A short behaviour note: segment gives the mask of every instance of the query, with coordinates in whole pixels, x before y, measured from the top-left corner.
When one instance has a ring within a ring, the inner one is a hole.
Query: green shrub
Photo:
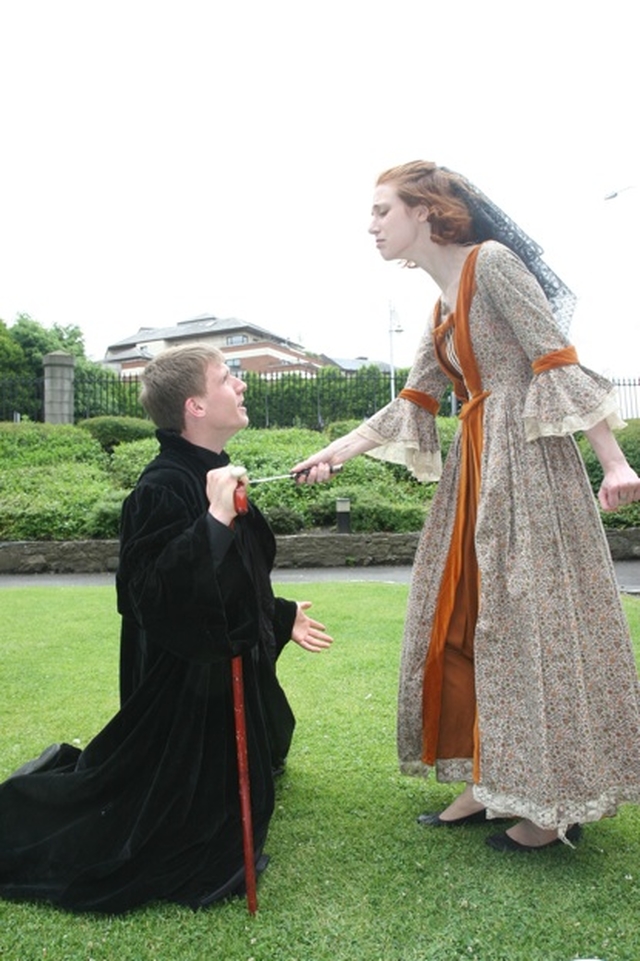
[[[111,454],[118,445],[147,438],[154,437],[156,428],[150,420],[133,417],[98,416],[79,421],[78,426],[89,432],[107,453]]]
[[[305,458],[328,442],[323,434],[303,428],[289,428],[261,430],[248,428],[231,439],[226,448],[233,463],[246,466],[250,476],[257,477],[285,473],[297,462]]]
[[[84,527],[86,537],[90,539],[116,539],[119,535],[120,516],[123,502],[129,491],[117,490],[110,490],[88,510]]]
[[[99,444],[92,436],[72,425],[31,423],[31,422],[12,423],[0,422],[0,464],[3,470],[26,467],[57,465],[63,463],[87,463],[105,467],[107,462],[106,456]]]
[[[307,513],[312,527],[335,527],[337,519],[336,503],[337,497],[346,497],[350,502],[351,531],[355,533],[367,533],[379,531],[400,533],[418,531],[422,528],[428,508],[426,500],[420,501],[416,499],[390,498],[372,490],[352,487],[343,487],[339,494],[323,485],[310,489],[318,491],[318,495],[312,504],[308,505]]]
[[[640,502],[635,502],[613,512],[609,512],[601,511],[601,518],[605,528],[616,529],[623,529],[636,528],[640,527]]]
[[[328,425],[321,436],[324,438],[324,443],[328,443],[339,438],[353,430],[360,425],[364,421],[353,419],[350,420],[336,421]]]
[[[458,417],[437,417],[436,421],[441,449],[442,459],[445,460],[454,437],[458,429],[460,423]]]
[[[336,523],[336,498],[347,496],[355,506],[367,497],[371,510],[368,520],[366,506],[352,522],[353,529],[363,531],[375,530],[376,518],[384,518],[384,530],[419,530],[422,525],[428,503],[435,489],[434,485],[421,485],[403,468],[367,457],[361,457],[348,462],[329,484],[299,485],[287,480],[249,487],[249,496],[271,520],[275,509],[288,508],[301,518],[305,527],[333,527]],[[277,462],[267,465],[261,464],[267,476],[285,471],[295,464],[296,458],[290,454]],[[251,452],[245,449],[241,458],[233,458],[246,467],[250,477],[257,477],[257,472],[253,467]],[[326,439],[315,434],[316,450]],[[393,498],[388,497],[393,490]]]
[[[425,507],[417,504],[403,503],[368,496],[363,493],[351,506],[351,531],[360,533],[381,532],[406,533],[420,531],[424,523],[427,511]]]
[[[48,467],[24,467],[17,471],[0,471],[0,498],[2,505],[0,516],[0,540],[10,541],[29,540],[72,540],[88,538],[87,519],[96,504],[109,495],[112,489],[108,475],[97,466],[90,464],[62,462],[56,465],[55,472]]]
[[[129,443],[120,445],[114,449],[110,461],[110,469],[114,484],[123,489],[130,490],[134,487],[140,474],[144,468],[157,454],[160,446],[154,436],[143,440],[135,440]]]
[[[366,457],[349,461],[330,484],[298,485],[288,479],[249,487],[249,497],[263,512],[277,534],[292,534],[309,527],[334,527],[336,523],[336,498],[349,497],[353,502],[352,529],[360,531],[386,530],[391,531],[419,530],[423,523],[427,505],[435,485],[423,485],[414,480],[404,468]],[[297,462],[330,441],[327,435],[304,429],[291,428],[263,430],[247,429],[232,439],[226,449],[233,463],[244,466],[250,478],[286,473]],[[157,441],[141,440],[115,449],[111,459],[111,471],[115,483],[126,491],[133,487],[141,471],[157,452]],[[348,422],[342,424],[338,436],[351,428]],[[390,489],[394,492],[393,499],[388,498]]]
[[[298,533],[304,528],[305,524],[304,517],[298,512],[286,506],[274,506],[266,511],[265,515],[274,533],[281,535],[290,535]]]
[[[142,470],[156,455],[159,448],[151,423],[130,418],[94,418],[80,426],[21,423],[0,423],[0,540],[116,538],[122,499],[134,486]],[[393,531],[418,531],[422,526],[437,484],[420,484],[402,467],[364,456],[352,459],[329,484],[299,485],[290,479],[249,487],[249,497],[265,513],[277,534],[290,534],[309,528],[336,528],[336,498],[345,497],[351,501],[351,527],[354,532]],[[322,433],[300,428],[260,430],[249,428],[232,439],[227,449],[233,463],[244,465],[252,478],[289,472],[293,465],[356,426],[357,421],[341,421]],[[631,465],[640,468],[640,420],[635,420],[616,435]],[[640,503],[635,503],[613,513],[601,513],[604,525],[613,528],[640,527]],[[595,495],[602,480],[601,467],[583,435],[578,442]],[[437,418],[444,458],[459,424],[457,418]],[[118,441],[109,457],[100,445],[117,435]],[[138,430],[145,436],[132,440]]]

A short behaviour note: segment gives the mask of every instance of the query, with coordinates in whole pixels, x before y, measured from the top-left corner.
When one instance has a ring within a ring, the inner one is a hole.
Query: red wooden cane
[[[240,805],[241,811],[246,894],[249,913],[253,915],[257,909],[257,892],[253,833],[247,746],[242,657],[239,655],[232,658],[232,681],[238,772]]]

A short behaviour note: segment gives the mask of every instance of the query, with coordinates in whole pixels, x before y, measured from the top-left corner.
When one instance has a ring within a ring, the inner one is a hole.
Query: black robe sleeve
[[[125,619],[153,636],[155,643],[180,657],[205,663],[221,658],[228,658],[239,651],[232,646],[219,577],[233,541],[233,535],[225,530],[211,532],[206,511],[192,521],[183,499],[164,486],[145,485],[132,493],[128,499],[123,514],[120,564],[117,578],[119,611]],[[220,544],[218,563],[214,563],[211,542],[216,536]]]

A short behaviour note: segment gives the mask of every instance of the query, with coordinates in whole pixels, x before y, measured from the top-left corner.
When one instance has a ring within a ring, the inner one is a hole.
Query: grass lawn
[[[331,652],[312,656],[291,644],[280,661],[280,675],[299,721],[286,773],[278,782],[277,803],[267,846],[272,861],[259,886],[259,913],[252,919],[241,899],[198,912],[163,904],[149,906],[122,917],[71,916],[48,906],[0,902],[0,961],[369,961],[569,961],[576,958],[639,961],[640,809],[626,805],[617,817],[589,826],[575,851],[560,847],[529,856],[495,853],[482,843],[491,827],[428,831],[415,823],[417,813],[445,805],[458,789],[398,775],[395,756],[396,683],[407,588],[403,585],[372,583],[322,583],[282,587],[281,594],[313,601],[313,611],[337,638]],[[113,588],[3,588],[2,592],[0,740],[0,779],[51,742],[63,740],[85,744],[117,708],[118,625]],[[640,655],[640,599],[623,599]]]

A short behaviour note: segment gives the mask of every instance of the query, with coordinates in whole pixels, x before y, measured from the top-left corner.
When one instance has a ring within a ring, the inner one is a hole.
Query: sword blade
[[[257,478],[251,478],[248,483],[251,485],[259,484],[268,482],[281,480],[288,479],[293,480],[299,475],[292,473],[288,473],[286,474],[274,475],[265,477]]]
[[[249,480],[249,486],[257,484],[288,479],[289,480],[295,480],[299,477],[308,475],[310,469],[306,469],[298,472],[291,472],[283,474],[264,477]],[[339,473],[342,469],[342,465],[335,465],[330,468],[330,473],[333,474]]]

